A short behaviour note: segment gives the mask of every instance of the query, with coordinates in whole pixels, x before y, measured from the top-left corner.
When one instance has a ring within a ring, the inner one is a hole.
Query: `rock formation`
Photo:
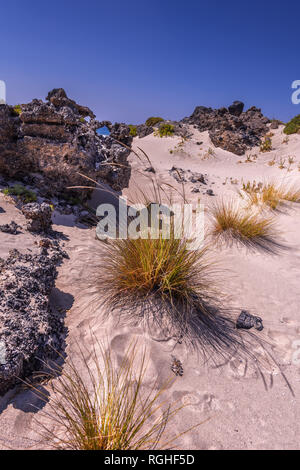
[[[0,259],[0,387],[0,395],[2,395],[17,383],[19,378],[26,378],[35,370],[42,370],[41,360],[46,362],[56,358],[56,351],[61,351],[64,340],[64,324],[60,314],[51,311],[48,300],[49,296],[54,284],[57,273],[56,266],[65,254],[58,249],[56,245],[53,245],[51,255],[45,254],[45,248],[41,247],[42,253],[37,255],[26,254],[22,255],[16,250],[11,251],[7,260]]]
[[[194,125],[200,132],[208,130],[211,141],[216,147],[220,147],[238,155],[243,155],[247,149],[260,144],[261,137],[265,135],[268,130],[267,123],[269,122],[268,118],[264,117],[259,108],[252,107],[243,113],[244,105],[241,101],[236,101],[228,108],[213,109],[201,106],[196,107],[192,115],[182,120],[183,123]]]
[[[38,233],[42,233],[42,232],[46,233],[51,231],[52,223],[52,210],[49,204],[43,203],[42,204],[36,203],[29,203],[24,205],[23,205],[21,210],[25,217],[27,221],[27,225],[26,227],[28,231]]]
[[[128,185],[130,174],[130,167],[126,161],[130,151],[114,141],[114,133],[109,137],[99,136],[96,131],[101,126],[90,109],[79,105],[68,97],[63,89],[54,89],[48,94],[46,103],[41,100],[34,99],[31,103],[13,107],[6,105],[0,105],[0,173],[7,177],[30,180],[41,192],[46,197],[68,192],[67,186],[87,185],[87,180],[78,174],[79,172],[89,177],[109,184],[113,189],[120,190]],[[129,135],[129,128],[122,129],[122,141],[126,140],[126,145],[130,146],[132,139]],[[89,192],[83,190],[81,194]]]

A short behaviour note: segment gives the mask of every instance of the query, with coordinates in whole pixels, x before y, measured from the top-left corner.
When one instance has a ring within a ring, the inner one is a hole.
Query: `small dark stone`
[[[263,325],[262,320],[260,317],[252,315],[247,311],[246,310],[242,310],[238,318],[236,323],[236,327],[239,329],[249,329],[253,328],[253,327],[259,331],[263,331]]]
[[[172,355],[172,360],[171,369],[173,373],[177,376],[183,376],[184,370],[183,372],[183,367],[181,361],[176,358],[176,357]]]
[[[0,231],[11,234],[15,235],[19,233],[18,229],[21,229],[21,226],[20,226],[13,221],[11,221],[10,224],[8,224],[0,225]]]
[[[146,170],[143,171],[147,172],[156,173],[155,169],[151,166],[144,169]]]

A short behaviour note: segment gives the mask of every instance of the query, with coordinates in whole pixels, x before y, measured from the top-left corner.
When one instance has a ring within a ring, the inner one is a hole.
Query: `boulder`
[[[27,220],[27,225],[26,227],[28,231],[38,233],[46,233],[51,231],[52,223],[52,210],[49,204],[43,203],[42,204],[36,203],[29,203],[22,206],[22,212]]]
[[[16,250],[12,250],[6,262],[0,258],[0,322],[1,326],[0,333],[0,395],[4,394],[21,380],[28,377],[36,370],[42,370],[42,361],[46,362],[57,358],[57,352],[62,352],[65,330],[62,315],[50,310],[49,303],[49,296],[54,284],[57,273],[56,266],[62,257],[56,253],[50,256],[43,254],[34,255],[28,254],[22,255]]]
[[[234,101],[233,104],[228,107],[228,109],[229,113],[235,116],[240,116],[243,111],[244,107],[244,103],[240,101]]]
[[[209,135],[212,142],[215,146],[239,155],[243,155],[248,149],[260,144],[261,137],[265,135],[268,131],[267,125],[269,121],[268,118],[264,117],[259,108],[253,107],[249,108],[246,112],[243,112],[244,105],[241,101],[236,101],[228,108],[213,109],[200,106],[196,107],[192,115],[182,120],[183,123],[194,125],[200,132],[209,131]]]

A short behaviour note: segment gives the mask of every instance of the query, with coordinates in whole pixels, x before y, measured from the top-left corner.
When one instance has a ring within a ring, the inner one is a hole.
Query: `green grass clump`
[[[137,297],[146,298],[154,294],[162,300],[171,304],[177,301],[183,304],[189,303],[197,293],[203,296],[209,289],[205,274],[209,266],[204,262],[205,256],[204,250],[194,251],[188,250],[186,239],[177,239],[171,234],[170,239],[164,239],[161,233],[158,239],[143,238],[120,240],[115,240],[110,245],[108,251],[109,255],[106,262],[106,282],[110,289],[110,300],[117,299],[122,295],[126,297]]]
[[[268,152],[272,150],[272,142],[270,137],[265,137],[265,139],[261,142],[260,149],[261,152]]]
[[[15,105],[13,108],[14,112],[18,115],[20,115],[22,112],[21,106],[19,105]]]
[[[130,136],[135,137],[137,136],[137,127],[133,125],[129,125],[130,131]]]
[[[53,370],[51,385],[52,391],[49,408],[45,413],[46,417],[50,417],[56,428],[55,432],[42,424],[42,437],[46,444],[56,449],[75,450],[151,450],[157,447],[164,448],[181,435],[163,441],[167,424],[181,410],[183,406],[166,403],[160,399],[161,395],[170,385],[170,380],[159,386],[156,382],[151,388],[143,389],[143,380],[147,369],[144,351],[138,361],[136,344],[131,344],[125,353],[119,366],[115,363],[110,349],[105,350],[96,340],[96,349],[89,350],[87,356],[79,349],[79,362],[74,363],[70,358],[63,369],[57,370],[61,375],[57,378],[57,371]],[[48,402],[48,395],[33,387],[37,395],[44,401]]]
[[[152,127],[159,123],[164,121],[164,119],[160,117],[151,117],[147,119],[145,123],[148,127]]]
[[[241,241],[246,241],[254,242],[257,240],[270,238],[272,232],[271,231],[273,224],[273,218],[261,218],[256,214],[252,214],[244,210],[233,200],[223,201],[214,206],[212,213],[214,221],[213,235],[218,236],[225,233]]]
[[[8,195],[12,195],[16,196],[25,203],[29,203],[34,202],[37,200],[37,196],[34,192],[19,184],[15,184],[14,186],[9,187],[2,190],[3,194]]]
[[[174,126],[170,124],[164,123],[166,124],[163,124],[159,127],[158,132],[159,136],[162,137],[173,136],[174,132]]]
[[[300,114],[296,116],[287,123],[284,129],[284,133],[288,135],[298,133],[300,130]]]

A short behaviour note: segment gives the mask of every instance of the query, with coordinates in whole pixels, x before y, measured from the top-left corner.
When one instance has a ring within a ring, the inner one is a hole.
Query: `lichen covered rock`
[[[0,395],[4,394],[12,387],[18,383],[19,379],[29,377],[34,370],[41,370],[42,366],[41,361],[48,361],[57,357],[57,351],[61,351],[64,341],[64,325],[63,318],[57,313],[50,310],[49,303],[49,296],[54,284],[57,273],[56,266],[63,256],[56,248],[51,255],[43,253],[37,255],[21,254],[16,250],[11,251],[7,260],[0,260]]]

